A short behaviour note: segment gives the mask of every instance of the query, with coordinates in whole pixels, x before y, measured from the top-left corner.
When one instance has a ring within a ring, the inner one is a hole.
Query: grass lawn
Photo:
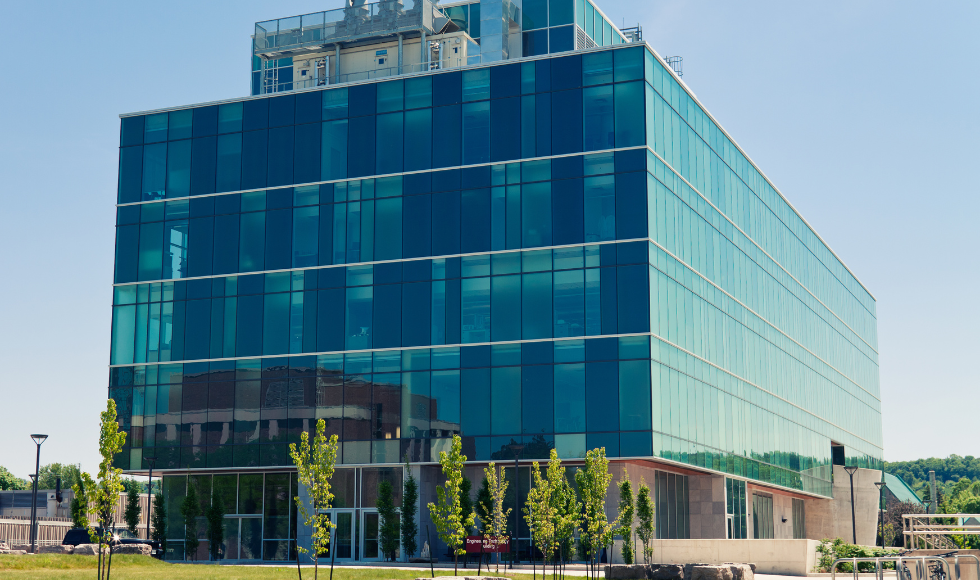
[[[167,563],[144,556],[124,555],[114,555],[111,579],[124,580],[259,580],[297,579],[296,566],[229,566]],[[43,554],[34,556],[0,554],[0,577],[4,580],[55,580],[94,579],[96,572],[96,556],[84,556]],[[333,580],[408,580],[429,575],[429,569],[401,570],[379,567],[363,569],[335,568]],[[303,567],[304,579],[312,580],[314,570],[310,567]],[[320,567],[320,578],[326,580],[329,576],[329,565]],[[436,576],[453,575],[452,569],[435,569]],[[508,575],[517,580],[531,580],[531,574]],[[475,574],[475,568],[461,569],[460,574]]]

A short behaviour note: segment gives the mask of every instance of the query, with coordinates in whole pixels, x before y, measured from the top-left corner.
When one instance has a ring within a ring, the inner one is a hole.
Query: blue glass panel
[[[555,431],[559,433],[567,433],[584,432],[586,428],[585,364],[560,364],[554,366],[554,404],[555,416],[554,423]]]
[[[376,174],[382,174],[397,173],[402,171],[403,163],[403,129],[404,121],[403,114],[399,112],[377,116],[377,143]]]
[[[461,281],[461,343],[471,343],[486,342],[490,340],[491,321],[490,316],[491,305],[490,278],[469,278]]]
[[[552,219],[551,182],[539,182],[531,184],[527,184],[522,187],[522,211],[521,218],[523,247],[547,246],[552,244]]]
[[[491,80],[491,97],[494,99],[517,96],[521,94],[521,75],[522,65],[518,64],[509,64],[511,65],[497,66],[490,68]]]
[[[548,43],[548,33],[547,29],[541,29],[528,32],[524,32],[522,36],[523,47],[523,56],[535,56],[547,54],[548,50],[547,41]]]
[[[615,58],[615,82],[638,80],[644,79],[644,55],[646,52],[643,48],[639,47],[612,51]]]
[[[242,138],[240,133],[224,135],[218,136],[217,148],[216,191],[220,192],[235,191],[241,189]]]
[[[457,104],[461,102],[461,73],[457,72],[450,73],[438,74],[431,77],[432,81],[432,106],[437,107],[445,105]]]
[[[374,286],[374,327],[373,348],[384,348],[401,346],[401,312],[402,300],[400,284]]]
[[[650,363],[645,360],[619,362],[620,430],[649,430],[651,426],[650,375]]]
[[[405,148],[404,157],[404,169],[409,171],[432,168],[432,109],[425,108],[418,110],[405,112],[405,134],[409,136],[408,147]]]
[[[201,107],[193,109],[193,137],[201,137],[214,135],[217,133],[218,117],[218,106],[210,106],[208,107]]]
[[[490,251],[490,221],[488,217],[490,213],[490,189],[477,189],[463,191],[461,199],[461,252],[468,253],[486,251]]]
[[[326,122],[322,123],[321,172],[321,179],[326,180],[341,179],[347,177],[347,156],[348,124],[345,120]]]
[[[171,198],[190,196],[191,154],[192,141],[187,140],[168,142],[167,173],[167,182],[166,195]]]
[[[522,339],[546,338],[551,336],[553,330],[552,323],[552,276],[550,272],[527,274],[523,275],[522,296],[523,315],[522,320]]]
[[[131,203],[141,201],[141,188],[143,147],[137,146],[122,148],[120,150],[118,194],[118,203]]]
[[[402,286],[402,346],[421,346],[429,343],[431,328],[431,282],[419,282],[417,283],[407,283]]]
[[[138,275],[138,280],[151,280],[160,279],[163,255],[163,223],[158,222],[149,224],[143,224],[140,228]]]
[[[287,185],[293,183],[294,137],[294,130],[292,126],[269,129],[268,166],[268,186]]]
[[[583,89],[584,107],[584,150],[588,151],[610,149],[615,147],[614,114],[613,85],[596,86]]]
[[[430,255],[431,247],[431,195],[425,194],[405,197],[403,203],[403,254],[406,258]]]
[[[583,179],[570,179],[568,180],[555,181],[552,185],[554,189],[554,201],[553,205],[554,211],[553,223],[554,231],[554,245],[560,245],[582,243],[584,239],[584,212]]]
[[[293,210],[293,222],[292,267],[317,266],[319,208],[314,206],[297,208]]]
[[[269,127],[278,127],[295,124],[295,95],[287,95],[269,99]]]
[[[188,245],[187,254],[189,259],[186,267],[187,275],[192,277],[211,275],[212,271],[213,250],[214,218],[210,217],[189,219],[188,234]]]
[[[584,180],[585,218],[585,242],[609,241],[615,239],[615,181],[613,176],[590,177]]]
[[[462,110],[462,164],[470,164],[485,163],[490,160],[490,106],[489,102],[464,103]]]
[[[493,341],[512,340],[519,340],[521,336],[521,276],[512,276],[494,276],[491,280],[492,289],[491,294],[491,306],[490,310],[492,319],[491,325]]]
[[[521,100],[516,97],[491,101],[490,115],[491,119],[490,128],[490,161],[501,161],[520,158],[521,154]]]
[[[320,123],[300,125],[295,127],[295,141],[293,165],[293,178],[295,183],[307,183],[321,180],[321,127]]]
[[[555,394],[553,369],[551,365],[524,366],[521,373],[522,385],[522,407],[523,411],[522,430],[523,434],[549,434],[554,432],[554,420]]]
[[[356,85],[349,88],[349,117],[356,117],[364,115],[373,115],[376,113],[377,93],[377,84],[364,84],[362,85]]]
[[[576,153],[582,150],[582,121],[583,103],[581,90],[569,90],[552,93],[552,154]],[[579,69],[578,73],[580,78],[581,73]]]
[[[243,103],[231,103],[218,106],[218,133],[222,133],[241,132],[243,121]]]
[[[165,141],[167,140],[167,128],[169,115],[166,113],[159,113],[161,114],[149,115],[144,118],[144,135],[143,142],[148,144]]]
[[[243,119],[243,131],[250,131],[260,129],[264,129],[268,127],[269,108],[269,99],[258,99],[244,102]],[[171,125],[173,125],[173,120],[171,117]]]
[[[402,207],[403,197],[379,199],[376,203],[375,214],[376,224],[376,236],[375,259],[380,260],[398,259],[402,257]]]
[[[644,143],[645,125],[643,121],[644,109],[644,82],[638,82],[620,83],[615,85],[616,131],[615,147],[626,147],[642,145]]]
[[[295,124],[302,124],[311,123],[321,120],[321,114],[322,98],[320,94],[316,92],[297,93],[295,104]]]
[[[271,211],[265,212],[265,256],[264,269],[274,270],[291,268],[292,212],[289,208]]]
[[[463,102],[483,100],[490,98],[490,70],[486,68],[462,71],[462,98]]]
[[[461,419],[461,431],[464,436],[483,435],[490,435],[490,414],[486,411],[490,409],[491,395],[491,371],[488,367],[479,369],[463,369],[460,374],[462,408]]]
[[[583,70],[583,85],[590,86],[605,84],[613,82],[613,51],[601,51],[584,54],[582,58]]]
[[[242,181],[241,186],[244,190],[265,187],[267,182],[268,150],[268,133],[265,129],[260,131],[248,132],[243,134],[242,171]]]
[[[348,177],[355,177],[371,175],[375,172],[374,156],[376,151],[375,142],[376,130],[375,123],[376,119],[373,115],[364,117],[353,118],[349,121],[348,148]]]
[[[588,432],[609,431],[615,431],[619,429],[619,389],[618,362],[592,362],[586,364],[586,420]]]
[[[137,280],[139,236],[140,226],[136,225],[116,227],[115,275],[113,280],[117,283],[131,282]]]
[[[555,91],[559,91],[567,89],[578,88],[582,86],[582,57],[579,55],[573,55],[559,58],[551,59],[551,90]]]
[[[562,26],[564,27],[550,28],[550,35],[549,53],[556,53],[574,50],[575,46],[575,30],[574,26]],[[560,0],[569,2],[572,0]]]
[[[448,255],[460,253],[460,192],[437,193],[432,195],[432,222],[440,226],[432,229],[432,255]]]
[[[529,30],[540,28],[544,28],[548,26],[548,0],[525,0],[522,13],[522,29]],[[524,56],[529,56],[525,52]]]
[[[145,201],[161,199],[165,196],[167,146],[166,142],[157,144],[143,146],[142,183],[141,201]]]
[[[348,88],[343,88],[328,90],[322,92],[322,120],[328,120],[342,119],[348,117]]]
[[[554,273],[554,337],[568,337],[585,335],[584,270],[568,270]]]
[[[239,296],[238,301],[236,332],[236,356],[254,356],[262,354],[262,326],[264,309],[262,295],[255,295],[251,296]]]
[[[239,267],[239,271],[244,272],[264,270],[265,242],[265,212],[253,212],[241,214]]]
[[[347,293],[346,316],[346,349],[351,350],[367,349],[372,348],[372,308],[373,296],[372,287],[348,288]]]
[[[319,291],[317,303],[317,349],[321,351],[335,351],[344,350],[345,346],[344,330],[345,326],[345,291],[343,287]]]
[[[185,359],[204,359],[209,358],[210,348],[210,330],[211,300],[189,300],[186,304],[186,319],[184,353]]]
[[[490,399],[491,433],[496,435],[517,434],[521,431],[522,406],[521,401],[521,367],[506,367],[491,369],[491,394]]]
[[[134,116],[121,119],[120,136],[120,145],[123,147],[142,144],[144,136],[144,116]]]

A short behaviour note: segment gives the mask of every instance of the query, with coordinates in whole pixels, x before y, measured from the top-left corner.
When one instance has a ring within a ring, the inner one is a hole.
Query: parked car
[[[115,530],[114,534],[118,539],[114,541],[114,545],[125,544],[145,544],[151,546],[151,556],[158,558],[163,558],[163,552],[159,542],[134,536],[126,529]],[[73,528],[68,531],[63,540],[62,545],[67,545],[76,546],[82,544],[92,543],[88,529],[82,528]],[[101,534],[101,528],[97,527],[95,529],[97,533]]]

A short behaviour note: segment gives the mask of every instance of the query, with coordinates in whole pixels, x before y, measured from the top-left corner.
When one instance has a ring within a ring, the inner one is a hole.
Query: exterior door
[[[329,552],[329,550],[337,549],[336,560],[341,561],[350,561],[354,559],[354,510],[328,510],[329,519],[337,525],[333,529],[333,534],[328,548],[328,556],[333,557]]]
[[[376,510],[361,510],[361,542],[360,559],[364,561],[374,561],[381,560],[382,556],[380,548],[380,526],[379,515]]]

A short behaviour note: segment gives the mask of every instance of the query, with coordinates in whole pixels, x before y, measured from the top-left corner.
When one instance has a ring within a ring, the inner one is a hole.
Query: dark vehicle
[[[151,540],[138,538],[134,536],[126,529],[114,531],[116,538],[112,545],[131,544],[145,544],[151,546],[151,556],[162,559],[163,555],[159,542]],[[92,543],[88,529],[80,528],[75,528],[68,531],[63,540],[62,545],[69,545],[74,546]],[[95,527],[96,533],[101,533],[101,528]]]

